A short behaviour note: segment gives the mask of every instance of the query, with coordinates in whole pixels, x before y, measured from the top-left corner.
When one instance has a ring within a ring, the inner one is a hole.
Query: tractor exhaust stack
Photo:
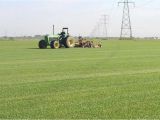
[[[55,26],[53,24],[53,36],[55,31]]]

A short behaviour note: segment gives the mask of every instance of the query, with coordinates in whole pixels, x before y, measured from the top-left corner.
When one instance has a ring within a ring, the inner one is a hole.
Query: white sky
[[[52,25],[55,24],[56,28],[56,32],[60,32],[62,27],[69,27],[70,31],[70,34],[75,35],[83,35],[85,36],[90,35],[91,31],[92,31],[102,15],[106,14],[110,16],[109,20],[108,31],[108,36],[119,36],[120,32],[123,4],[118,7],[117,2],[123,0],[0,0],[0,36],[8,35],[9,36],[33,35],[52,33]],[[138,37],[151,36],[160,36],[160,0],[130,0],[135,2],[136,6],[135,8],[130,4],[131,12],[131,19],[133,31],[134,36]]]

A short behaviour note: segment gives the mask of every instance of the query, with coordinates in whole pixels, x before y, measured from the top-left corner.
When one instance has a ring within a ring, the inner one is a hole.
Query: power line
[[[154,3],[152,2],[156,0],[149,0],[147,1],[143,4],[139,6],[135,7],[138,8],[142,8],[146,6],[151,3]]]
[[[119,4],[123,4],[123,14],[122,19],[121,30],[120,39],[128,38],[132,39],[133,35],[132,34],[132,29],[131,24],[130,13],[129,4],[134,4],[135,6],[135,3],[133,2],[128,2],[128,0],[124,0],[123,2],[118,2],[118,6]]]

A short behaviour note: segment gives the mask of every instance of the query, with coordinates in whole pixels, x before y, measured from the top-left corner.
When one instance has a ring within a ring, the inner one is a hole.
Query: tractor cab
[[[61,36],[59,37],[63,39],[68,37],[69,36],[68,29],[69,28],[63,28],[61,33],[59,35]]]
[[[68,28],[63,28],[62,31],[63,32],[68,35],[69,35]]]

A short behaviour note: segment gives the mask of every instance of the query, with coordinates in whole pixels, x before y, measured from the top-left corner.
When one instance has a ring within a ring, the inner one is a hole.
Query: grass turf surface
[[[0,118],[24,119],[28,118],[33,119],[76,119],[80,118],[85,119],[95,119],[99,118],[101,119],[105,118],[112,119],[134,119],[141,118],[156,119],[160,118],[160,41],[103,41],[103,48],[99,49],[84,49],[80,48],[70,49],[60,49],[56,50],[48,49],[44,50],[36,49],[37,45],[37,41],[0,41]]]

